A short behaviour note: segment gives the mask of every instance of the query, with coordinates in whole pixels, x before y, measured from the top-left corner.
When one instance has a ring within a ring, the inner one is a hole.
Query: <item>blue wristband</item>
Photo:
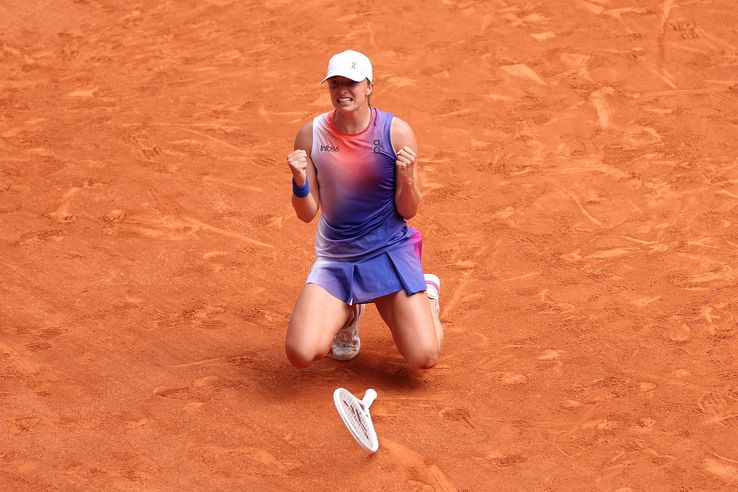
[[[307,178],[303,186],[298,186],[292,177],[292,187],[293,193],[296,197],[303,198],[309,194],[310,190],[309,183]]]

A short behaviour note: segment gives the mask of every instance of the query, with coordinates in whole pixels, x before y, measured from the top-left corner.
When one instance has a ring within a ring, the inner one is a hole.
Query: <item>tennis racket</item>
[[[378,395],[374,389],[367,389],[363,399],[360,400],[347,390],[343,388],[339,388],[334,391],[333,397],[336,408],[344,423],[347,428],[356,441],[366,450],[371,453],[375,453],[378,449],[379,445],[376,433],[369,412],[369,408]]]

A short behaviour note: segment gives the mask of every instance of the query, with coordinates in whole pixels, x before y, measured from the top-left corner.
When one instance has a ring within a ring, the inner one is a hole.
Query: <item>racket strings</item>
[[[372,441],[370,432],[366,422],[366,416],[359,406],[353,401],[343,396],[341,399],[344,409],[343,414],[346,416],[355,435],[361,439],[366,444],[370,445]]]
[[[364,421],[364,417],[362,412],[354,405],[352,405],[344,401],[344,405],[347,413],[351,422],[355,429],[358,427],[364,435],[368,435],[368,430]]]

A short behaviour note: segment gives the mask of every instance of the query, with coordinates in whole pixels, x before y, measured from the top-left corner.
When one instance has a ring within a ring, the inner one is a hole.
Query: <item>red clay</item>
[[[726,490],[738,487],[738,327],[738,192],[738,15],[731,0],[664,1],[586,0],[541,2],[475,1],[339,3],[324,1],[15,2],[0,4],[0,456],[0,487],[4,490],[309,490],[357,488],[371,490]],[[374,308],[367,311],[360,357],[345,365],[326,359],[307,371],[292,370],[283,354],[283,338],[291,307],[313,257],[314,226],[297,221],[290,206],[290,175],[285,160],[298,126],[331,106],[320,81],[330,54],[351,47],[370,55],[377,71],[374,104],[411,122],[419,139],[425,198],[414,224],[425,234],[424,265],[442,278],[446,351],[439,366],[425,373],[408,370]],[[381,450],[369,458],[350,438],[332,407],[331,394],[340,385],[360,394],[370,386],[380,393],[372,408]]]

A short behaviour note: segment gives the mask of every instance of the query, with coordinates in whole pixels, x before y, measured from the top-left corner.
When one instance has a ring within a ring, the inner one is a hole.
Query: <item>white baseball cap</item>
[[[334,76],[342,76],[357,82],[367,79],[372,82],[372,66],[369,58],[365,55],[359,52],[351,50],[346,50],[331,57],[328,64],[327,74],[321,83]]]

